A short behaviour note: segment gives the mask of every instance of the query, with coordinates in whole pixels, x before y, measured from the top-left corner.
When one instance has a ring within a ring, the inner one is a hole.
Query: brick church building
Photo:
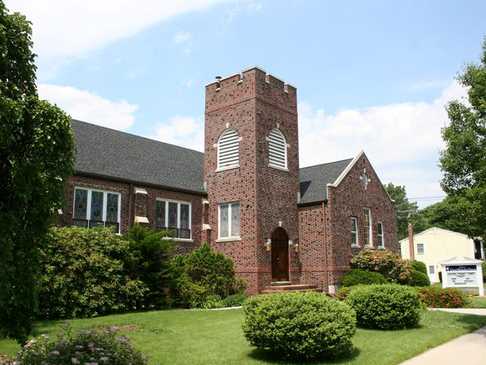
[[[146,224],[156,229],[168,229],[178,244],[178,252],[187,252],[204,242],[233,259],[238,275],[247,281],[249,294],[272,289],[277,285],[296,285],[334,292],[342,274],[348,270],[352,255],[365,247],[398,251],[394,206],[366,155],[362,152],[352,159],[333,162],[303,168],[299,168],[297,97],[295,88],[256,67],[231,76],[220,78],[206,86],[204,153],[75,120],[72,123],[76,144],[75,174],[69,179],[66,189],[66,205],[61,218],[64,224],[87,227],[110,226],[122,234],[134,223]]]

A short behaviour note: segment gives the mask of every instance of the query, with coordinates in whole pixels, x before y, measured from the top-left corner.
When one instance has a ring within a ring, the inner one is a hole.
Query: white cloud
[[[165,142],[200,151],[203,151],[204,133],[202,120],[188,116],[175,116],[168,120],[167,122],[159,124],[156,129],[155,134],[152,138]]]
[[[73,118],[120,130],[124,130],[129,128],[133,124],[135,119],[134,114],[138,108],[138,105],[131,104],[124,100],[116,101],[112,101],[99,96],[85,90],[81,90],[73,87],[48,84],[39,84],[38,89],[40,97],[56,104],[73,117]]]
[[[437,165],[440,149],[444,147],[440,132],[448,120],[445,105],[450,100],[464,97],[467,91],[454,81],[442,91],[441,95],[431,102],[400,103],[359,109],[341,110],[334,114],[329,114],[304,102],[299,104],[300,161],[303,166],[352,157],[362,149],[366,152],[384,182],[390,181],[396,184],[403,184],[407,186],[409,196],[426,196],[442,194],[439,183],[441,174]]]
[[[173,38],[174,43],[179,44],[188,42],[192,37],[192,34],[189,32],[179,32],[175,34]]]
[[[47,1],[33,0],[7,0],[7,5],[11,11],[18,11],[24,14],[33,24],[33,36],[35,52],[39,55],[42,64],[52,68],[74,57],[78,57],[114,42],[131,36],[155,24],[184,13],[206,9],[215,4],[232,0],[172,0],[168,1],[152,0],[142,0],[138,1],[128,0],[51,0]]]

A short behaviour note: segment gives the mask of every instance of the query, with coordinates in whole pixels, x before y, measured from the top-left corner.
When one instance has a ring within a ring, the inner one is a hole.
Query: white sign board
[[[462,288],[472,288],[477,287],[479,290],[479,295],[484,297],[484,290],[482,272],[481,261],[462,257],[456,257],[442,262],[441,261],[443,276],[443,282],[442,284],[443,288],[451,287]]]

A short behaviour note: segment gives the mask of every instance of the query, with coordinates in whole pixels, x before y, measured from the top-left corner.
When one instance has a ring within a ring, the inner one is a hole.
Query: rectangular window
[[[240,239],[240,204],[237,202],[234,203],[225,203],[219,205],[219,239]]]
[[[365,246],[373,246],[372,222],[371,210],[368,208],[364,208],[364,219],[365,233],[364,242]]]
[[[419,255],[423,255],[424,253],[424,244],[422,243],[417,243],[417,247],[416,245],[417,250],[417,254]]]
[[[120,220],[120,207],[121,201],[119,193],[105,191],[86,188],[82,188],[76,187],[74,195],[73,214],[73,224],[77,226],[93,228],[91,227],[114,227],[116,232],[120,232],[120,228],[119,224]]]
[[[378,248],[383,248],[385,247],[384,236],[383,228],[383,224],[384,223],[380,222],[377,225]]]
[[[430,265],[429,268],[429,273],[430,275],[434,275],[435,273],[435,267],[434,265]]]
[[[354,246],[359,246],[358,237],[358,219],[355,217],[351,217],[351,245]]]
[[[155,206],[155,228],[167,230],[174,239],[191,239],[191,204],[184,202],[168,200],[157,199]]]

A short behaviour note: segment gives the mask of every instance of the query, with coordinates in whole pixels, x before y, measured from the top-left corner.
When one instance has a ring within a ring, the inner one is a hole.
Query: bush
[[[416,260],[412,260],[410,263],[412,268],[413,269],[417,271],[421,272],[426,275],[428,275],[426,264],[420,261]]]
[[[74,336],[67,333],[53,341],[44,335],[29,341],[18,354],[16,364],[21,365],[42,365],[47,364],[54,365],[77,364],[105,364],[128,365],[144,365],[148,363],[141,353],[133,348],[126,337],[118,336],[114,331],[106,330],[91,330],[82,332]]]
[[[467,306],[467,298],[465,294],[461,291],[455,288],[443,288],[436,286],[430,286],[432,287],[421,288],[418,293],[420,299],[422,303],[428,307],[437,308],[459,308]]]
[[[220,253],[213,251],[208,244],[203,244],[201,247],[186,255],[176,256],[171,259],[169,266],[169,274],[172,300],[174,304],[186,307],[207,307],[207,301],[215,302],[216,296],[223,299],[231,295],[243,292],[245,288],[244,283],[235,276],[233,261]]]
[[[348,287],[356,285],[365,284],[365,285],[372,284],[383,284],[387,282],[387,281],[383,275],[377,272],[373,272],[360,269],[353,269],[346,273],[343,277],[341,283],[343,287]]]
[[[423,272],[415,270],[412,270],[410,279],[409,284],[411,286],[423,287],[430,286],[430,281],[428,275],[423,273]]]
[[[234,294],[227,297],[222,300],[224,307],[233,307],[242,306],[245,302],[247,299],[247,295],[246,297],[245,293],[241,292],[241,293]]]
[[[339,288],[335,295],[336,299],[343,301],[345,300],[353,288],[357,287],[358,286],[355,286],[351,287],[343,287]]]
[[[148,291],[144,298],[144,307],[150,309],[163,307],[167,304],[167,300],[165,292],[169,285],[168,283],[167,274],[169,259],[174,250],[175,246],[172,239],[166,239],[170,235],[165,231],[157,231],[138,225],[134,225],[128,232],[127,237],[129,241],[130,254],[126,264],[131,276],[136,278],[143,282],[147,287]]]
[[[375,250],[365,249],[352,258],[351,263],[351,268],[381,273],[385,278],[393,282],[403,284],[407,284],[410,280],[412,268],[409,262],[400,258],[399,256],[388,250]]]
[[[371,285],[356,287],[349,294],[346,301],[356,312],[358,325],[365,328],[386,329],[397,329],[414,327],[418,325],[422,308],[417,292],[413,288],[392,284],[387,284],[383,285]]]
[[[261,349],[269,350],[284,357],[299,359],[311,359],[323,356],[333,356],[352,350],[351,339],[356,330],[356,320],[354,311],[346,304],[329,298],[319,293],[280,293],[282,294],[263,295],[250,298],[244,305],[245,318],[243,325],[243,331],[248,341],[254,346]]]
[[[148,289],[140,280],[130,278],[124,266],[124,262],[130,254],[128,241],[107,228],[90,229],[74,227],[65,227],[61,228],[51,228],[47,237],[40,250],[41,272],[39,280],[39,314],[41,318],[48,319],[84,317],[90,317],[104,314],[134,310],[141,308]]]

